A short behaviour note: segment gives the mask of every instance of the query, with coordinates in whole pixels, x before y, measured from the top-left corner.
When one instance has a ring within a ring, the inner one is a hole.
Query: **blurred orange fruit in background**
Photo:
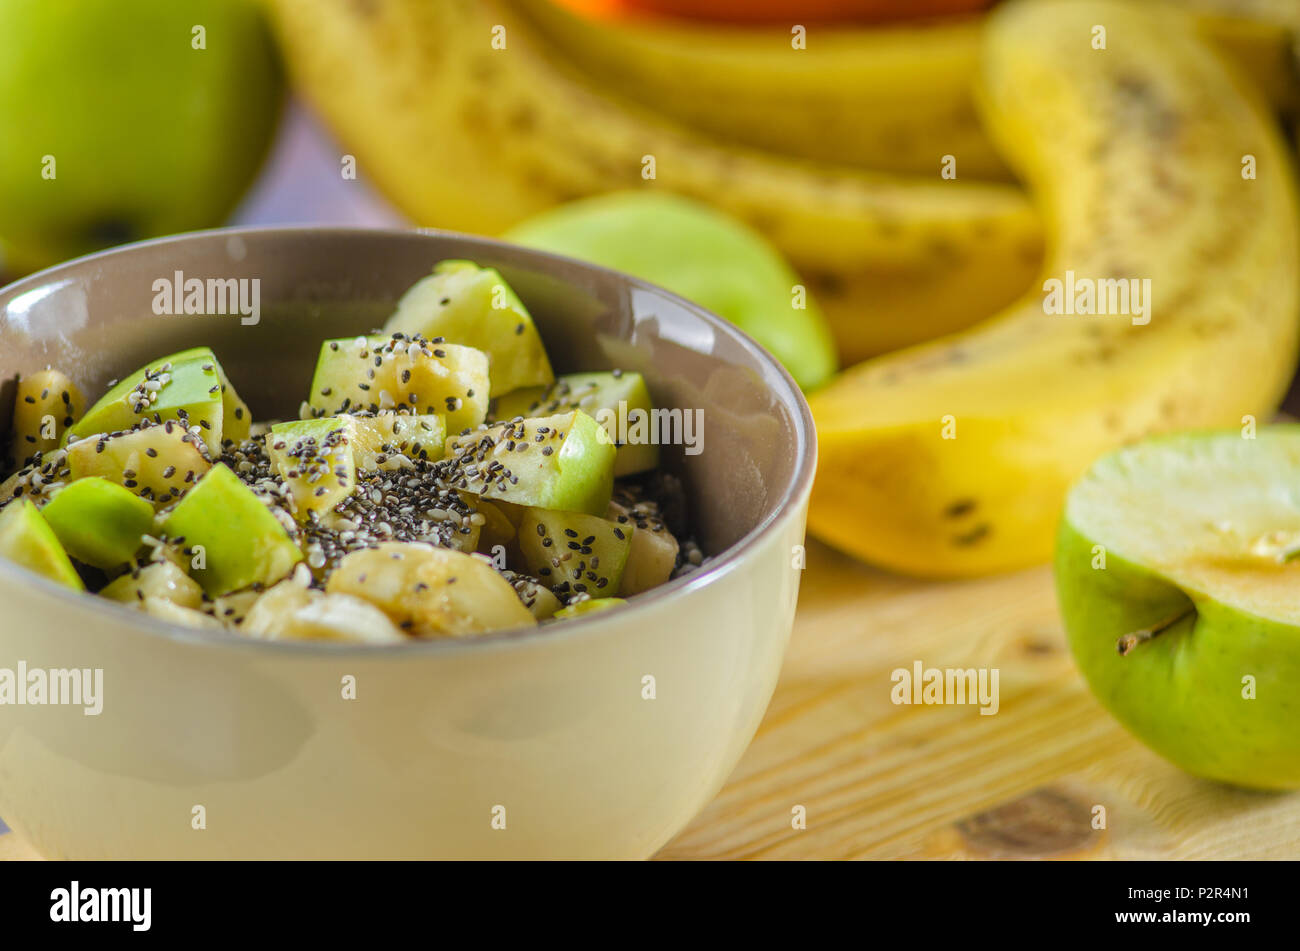
[[[561,0],[562,4],[589,15],[616,16],[632,13],[646,13],[736,23],[855,22],[859,23],[886,22],[971,12],[988,8],[994,0]]]

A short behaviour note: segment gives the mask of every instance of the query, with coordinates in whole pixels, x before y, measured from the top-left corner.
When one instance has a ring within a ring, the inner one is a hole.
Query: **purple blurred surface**
[[[232,225],[323,224],[379,227],[406,225],[406,219],[366,182],[363,168],[357,168],[357,179],[345,179],[342,175],[344,150],[309,110],[299,102],[292,102],[286,110],[277,139],[259,178],[230,219]]]

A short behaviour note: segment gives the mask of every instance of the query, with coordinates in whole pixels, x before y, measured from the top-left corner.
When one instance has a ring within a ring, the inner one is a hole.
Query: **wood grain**
[[[1137,744],[1092,698],[1071,660],[1057,615],[1049,568],[969,582],[931,583],[886,575],[812,544],[795,630],[778,689],[756,739],[716,800],[658,856],[665,859],[746,858],[1227,858],[1300,856],[1300,796],[1243,792],[1189,777]],[[1001,707],[996,715],[982,717],[975,706],[895,706],[891,701],[891,672],[920,660],[927,667],[998,667]],[[792,829],[792,808],[806,809],[806,830]],[[1105,828],[1093,828],[1095,806],[1105,808]]]
[[[1137,744],[1092,698],[1072,664],[1058,619],[1049,568],[969,582],[928,583],[886,575],[811,543],[797,623],[781,680],[757,737],[721,793],[690,826],[658,855],[665,859],[1119,858],[1300,858],[1300,796],[1241,792],[1189,777]],[[996,715],[982,717],[975,706],[896,706],[890,700],[891,672],[919,660],[927,667],[998,667],[1001,707]],[[15,835],[0,836],[0,860],[36,857]],[[806,830],[792,829],[792,808],[806,809]],[[1105,808],[1105,829],[1092,827],[1095,806]]]

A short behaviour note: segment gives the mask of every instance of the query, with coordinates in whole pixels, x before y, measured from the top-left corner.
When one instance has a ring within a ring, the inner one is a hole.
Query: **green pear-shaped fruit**
[[[1300,787],[1300,511],[1300,426],[1278,426],[1243,435],[1239,430],[1161,437],[1114,452],[1097,461],[1068,494],[1055,561],[1060,606],[1075,659],[1097,697],[1127,728],[1157,752],[1193,774],[1246,787],[1276,789]]]

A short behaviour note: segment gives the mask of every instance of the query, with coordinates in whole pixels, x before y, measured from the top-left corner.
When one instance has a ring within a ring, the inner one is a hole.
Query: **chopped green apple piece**
[[[55,534],[34,503],[22,497],[0,509],[0,556],[23,566],[34,572],[58,583],[77,590],[84,590],[84,584]]]
[[[221,389],[222,401],[222,413],[221,442],[241,443],[249,438],[252,422],[251,414],[247,405],[238,394],[229,380],[223,368],[208,348],[195,348],[176,355],[172,360],[183,361],[199,359],[204,363],[211,362],[215,367]]]
[[[151,504],[123,486],[99,477],[91,477],[76,481],[62,489],[41,511],[68,554],[79,561],[103,569],[117,568],[130,562],[143,545],[142,536],[152,528],[154,509]]]
[[[148,598],[169,601],[183,608],[199,609],[204,601],[202,587],[170,560],[149,563],[115,579],[97,593],[101,596],[123,602],[142,602]]]
[[[560,415],[499,423],[449,438],[445,454],[456,461],[459,478],[455,487],[489,499],[542,508],[602,515],[606,510],[612,494],[615,448],[603,428],[591,417],[580,411]]]
[[[266,441],[267,454],[286,485],[297,519],[306,520],[314,513],[319,514],[328,511],[356,490],[357,481],[354,454],[354,427],[351,417],[343,416],[297,421],[273,425]]]
[[[1194,775],[1262,790],[1300,788],[1300,737],[1297,702],[1300,660],[1300,426],[1274,426],[1245,439],[1239,430],[1157,437],[1100,458],[1072,488],[1066,501],[1055,560],[1058,598],[1073,654],[1090,686],[1103,705],[1148,746]]]
[[[611,501],[607,518],[620,526],[633,528],[631,545],[618,593],[626,597],[649,590],[669,580],[676,565],[680,547],[675,537],[657,516],[641,511],[639,506],[629,508]]]
[[[519,527],[518,543],[527,570],[562,597],[585,593],[593,595],[618,593],[636,529],[631,524],[621,525],[593,515],[530,508],[525,513]]]
[[[450,343],[471,346],[488,356],[492,397],[523,387],[549,384],[554,376],[543,344],[530,313],[497,270],[461,260],[447,260],[435,266],[433,274],[417,282],[404,294],[384,330],[433,339],[439,336]]]
[[[413,416],[389,411],[367,416],[337,415],[277,424],[272,427],[266,443],[268,455],[288,488],[295,505],[295,514],[301,519],[330,510],[356,490],[358,472],[411,468],[416,461],[437,461],[444,455],[445,425],[438,414]]]
[[[119,483],[158,508],[166,506],[191,489],[212,466],[203,440],[186,429],[180,422],[169,420],[159,424],[151,424],[135,430],[95,436],[72,443],[67,447],[67,459],[71,478],[77,480],[97,476]]]
[[[298,546],[268,507],[225,464],[218,464],[209,470],[164,518],[161,528],[168,537],[184,545],[184,550],[191,558],[191,574],[211,598],[258,584],[269,585],[283,577],[303,558]]]
[[[536,625],[534,615],[525,607],[511,585],[484,558],[421,543],[391,542],[345,555],[329,578],[325,589],[331,594],[350,594],[377,606],[405,633],[419,637],[467,636],[497,630]]]
[[[393,412],[382,412],[372,416],[352,416],[354,430],[353,441],[355,459],[358,471],[393,470],[406,468],[416,461],[437,461],[443,458],[446,435],[445,419],[439,414],[410,415]]]
[[[624,599],[615,597],[609,598],[589,598],[569,605],[559,610],[553,615],[553,619],[560,620],[579,617],[587,614],[596,613],[623,605],[627,603]]]
[[[93,435],[129,430],[142,421],[181,420],[186,427],[196,427],[205,444],[219,448],[222,440],[224,416],[223,374],[210,348],[196,348],[163,358],[122,379],[105,394],[68,432],[69,442]]]
[[[659,465],[659,448],[653,437],[653,406],[649,392],[641,373],[615,370],[611,371],[561,375],[551,387],[536,387],[515,391],[497,399],[494,417],[498,420],[507,420],[517,417],[548,416],[581,409],[602,424],[618,449],[614,471],[616,477],[654,469]]]
[[[326,340],[320,351],[308,401],[311,415],[317,417],[342,413],[375,413],[398,410],[415,415],[441,414],[450,433],[481,424],[485,418],[489,400],[488,358],[483,352],[469,347],[398,335]]]
[[[35,454],[53,450],[61,444],[63,435],[84,412],[84,398],[79,390],[66,375],[55,369],[46,370],[20,377],[17,385],[12,424],[12,454],[16,460],[28,460]]]
[[[218,365],[221,380],[223,403],[223,442],[243,443],[250,435],[252,422],[251,413],[247,405],[239,396],[220,370]]]

